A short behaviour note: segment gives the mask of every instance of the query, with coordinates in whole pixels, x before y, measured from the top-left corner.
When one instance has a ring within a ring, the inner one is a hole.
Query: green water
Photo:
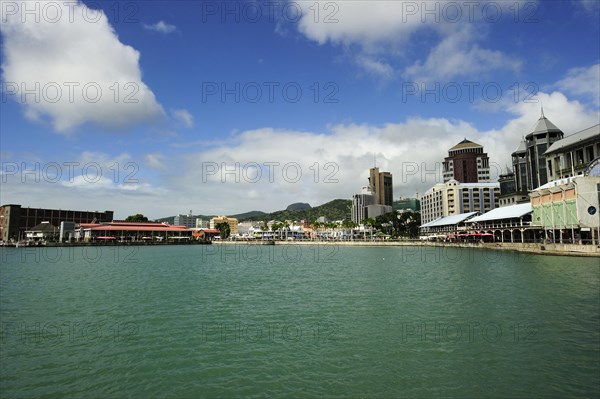
[[[600,275],[598,259],[539,256],[471,249],[393,248],[301,246],[226,247],[214,246],[1,249],[0,284],[0,397],[28,397],[110,398],[115,397],[337,397],[378,398],[487,397],[510,398],[600,397]]]

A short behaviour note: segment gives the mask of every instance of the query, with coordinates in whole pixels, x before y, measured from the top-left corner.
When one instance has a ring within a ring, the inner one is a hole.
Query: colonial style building
[[[550,182],[543,185],[531,192],[531,205],[533,210],[532,225],[541,227],[544,231],[546,240],[557,243],[571,243],[590,242],[597,245],[600,235],[600,176],[576,176]]]

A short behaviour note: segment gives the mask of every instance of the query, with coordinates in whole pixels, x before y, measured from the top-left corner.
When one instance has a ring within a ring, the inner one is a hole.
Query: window
[[[594,158],[594,151],[593,146],[589,146],[587,147],[586,148],[587,162],[591,162]]]
[[[581,149],[576,151],[576,155],[575,162],[576,165],[579,165],[584,163],[584,155],[583,149]]]

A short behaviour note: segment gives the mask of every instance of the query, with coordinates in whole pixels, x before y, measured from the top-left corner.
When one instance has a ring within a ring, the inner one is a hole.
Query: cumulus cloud
[[[373,166],[374,154],[381,169],[392,173],[394,178],[394,197],[412,195],[417,191],[422,193],[441,180],[442,162],[449,148],[466,138],[483,145],[490,158],[492,176],[496,178],[511,161],[509,156],[540,117],[540,101],[544,104],[545,115],[567,135],[596,124],[599,116],[597,111],[591,111],[577,101],[570,101],[561,92],[543,93],[538,93],[539,103],[506,103],[504,110],[513,116],[504,124],[495,129],[484,130],[469,121],[444,118],[408,118],[403,121],[380,125],[360,124],[342,124],[329,126],[324,133],[267,128],[241,132],[231,140],[206,150],[188,154],[178,168],[187,172],[170,178],[171,186],[178,191],[184,191],[192,198],[211,198],[210,205],[202,205],[218,213],[255,210],[271,211],[283,208],[290,203],[301,201],[317,205],[336,198],[349,198],[367,184],[368,169]]]
[[[1,24],[3,36],[3,51],[2,72],[8,97],[23,105],[26,117],[33,120],[48,120],[57,132],[69,132],[86,122],[109,127],[119,127],[150,120],[165,115],[152,90],[143,82],[139,63],[140,53],[130,46],[122,44],[102,11],[90,9],[82,2],[74,3],[53,2],[53,6],[60,11],[50,17],[42,18],[36,23],[34,18],[27,18],[22,22],[20,12],[4,15]]]
[[[177,31],[177,27],[174,25],[166,23],[162,20],[154,24],[148,25],[149,24],[144,24],[144,29],[157,32],[163,34],[167,34],[172,33]]]
[[[162,171],[167,170],[167,167],[165,163],[165,157],[162,155],[157,153],[153,153],[151,154],[146,154],[144,157],[144,163],[149,167],[153,169]]]
[[[590,110],[578,101],[570,100],[561,92],[539,92],[536,102],[503,103],[503,111],[512,116],[505,123],[494,129],[486,130],[467,120],[414,117],[379,125],[350,123],[328,126],[321,132],[266,128],[238,132],[226,140],[211,143],[199,150],[187,149],[188,153],[170,158],[158,153],[143,153],[138,161],[128,153],[112,155],[95,152],[84,152],[77,159],[76,176],[69,182],[65,172],[60,184],[54,184],[44,179],[22,183],[20,174],[2,175],[4,189],[8,194],[6,201],[33,206],[32,198],[43,198],[47,206],[80,209],[84,203],[86,208],[115,210],[118,218],[141,212],[152,218],[174,215],[190,208],[201,214],[231,214],[253,210],[275,211],[295,202],[308,202],[314,206],[339,198],[349,198],[367,184],[368,169],[373,166],[374,155],[379,168],[394,175],[394,197],[414,195],[416,191],[422,193],[441,180],[441,164],[449,148],[466,138],[483,145],[490,158],[492,176],[496,177],[505,166],[510,165],[510,154],[538,120],[542,101],[545,115],[567,135],[596,124],[600,116],[597,109]],[[102,178],[97,178],[96,167],[92,166],[84,172],[84,165],[97,165],[102,169]],[[160,171],[159,175],[148,177],[154,169]]]

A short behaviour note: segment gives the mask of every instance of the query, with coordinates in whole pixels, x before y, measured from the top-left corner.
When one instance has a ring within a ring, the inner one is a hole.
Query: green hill
[[[316,207],[308,209],[292,210],[283,210],[258,216],[250,217],[243,220],[259,221],[280,220],[303,220],[314,221],[319,217],[323,216],[331,220],[337,220],[350,219],[351,215],[351,207],[352,201],[344,199],[337,199]]]
[[[278,211],[271,213],[267,213],[259,211],[254,211],[232,215],[225,215],[236,218],[240,221],[264,221],[277,220],[281,221],[286,220],[303,220],[314,221],[322,215],[330,220],[339,220],[350,219],[351,215],[351,207],[352,201],[344,199],[337,199],[313,208],[301,209],[289,209]],[[159,222],[165,222],[170,224],[174,224],[175,216],[171,216],[155,220]],[[214,216],[198,215],[196,216],[204,220],[209,220]]]

